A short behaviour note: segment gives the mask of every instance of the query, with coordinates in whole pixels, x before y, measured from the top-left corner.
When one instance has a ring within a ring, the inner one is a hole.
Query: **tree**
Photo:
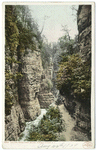
[[[72,12],[72,16],[74,16],[74,21],[78,20],[77,19],[78,7],[78,5],[73,5],[71,6]]]
[[[6,48],[5,52],[6,56],[5,61],[6,59],[6,63],[9,63],[11,68],[12,68],[12,62],[13,64],[12,60],[14,61],[16,60],[12,57],[16,54],[16,50],[19,42],[18,37],[19,37],[18,28],[17,29],[15,18],[13,14],[13,6],[9,5],[7,7],[6,5],[5,12],[5,45],[6,43],[5,47],[6,45],[5,49]],[[10,53],[9,51],[10,49]]]
[[[72,55],[64,56],[62,62],[60,63],[60,67],[58,72],[57,75],[57,87],[60,91],[61,94],[67,96],[67,97],[71,96],[72,97],[78,101],[82,101],[81,102],[85,101],[86,103],[90,101],[91,85],[91,77],[90,66],[89,66],[86,64],[82,62],[82,60],[78,54],[74,54]]]
[[[15,81],[13,81],[14,76],[11,70],[12,70],[13,66],[13,63],[17,63],[15,56],[16,56],[18,43],[19,43],[18,36],[19,38],[18,27],[17,29],[15,18],[13,12],[13,6],[9,5],[5,7],[5,114],[8,115],[10,114],[11,110],[11,108],[14,102],[13,101],[14,95],[12,90],[13,86],[13,85]]]
[[[61,50],[62,48],[62,56],[63,54],[66,55],[72,55],[74,52],[74,40],[69,38],[66,34],[65,36],[64,36],[58,39],[60,40],[58,40]]]
[[[18,45],[21,52],[28,48],[32,50],[34,50],[36,47],[36,45],[33,39],[33,37],[36,37],[36,35],[33,30],[34,30],[34,25],[35,27],[34,22],[34,20],[33,20],[29,10],[28,7],[29,6],[18,5],[20,6],[14,6],[14,11],[15,19],[17,22],[17,24],[16,24],[18,28],[19,36],[19,45]]]
[[[44,20],[42,28],[40,32],[40,36],[41,35],[44,29],[46,19],[51,18],[48,16],[44,16]]]
[[[10,114],[12,105],[18,100],[18,93],[19,85],[18,87],[19,80],[22,76],[21,69],[21,53],[22,55],[26,54],[27,49],[31,49],[32,51],[36,48],[37,44],[39,48],[40,44],[41,46],[42,40],[41,36],[37,36],[41,34],[40,33],[38,29],[38,26],[34,21],[30,13],[30,11],[28,7],[27,6],[19,5],[6,5],[5,8],[5,111],[6,115],[8,115]],[[13,67],[15,66],[16,68]]]

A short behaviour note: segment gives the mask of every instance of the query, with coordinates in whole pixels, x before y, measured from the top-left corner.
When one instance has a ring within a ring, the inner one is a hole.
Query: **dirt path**
[[[62,118],[65,122],[65,127],[66,131],[64,131],[61,133],[60,134],[58,138],[58,140],[62,141],[66,140],[64,141],[88,141],[88,138],[86,134],[80,131],[74,131],[73,127],[74,128],[76,124],[76,121],[70,116],[68,111],[66,109],[63,104],[58,106],[60,107],[59,108],[62,115]]]

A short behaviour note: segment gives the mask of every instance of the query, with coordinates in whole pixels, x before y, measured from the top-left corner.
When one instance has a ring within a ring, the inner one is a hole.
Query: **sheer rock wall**
[[[28,121],[36,119],[36,117],[40,114],[41,110],[40,112],[40,107],[39,102],[37,96],[36,96],[39,91],[40,87],[42,71],[43,70],[41,61],[40,50],[38,49],[33,52],[32,53],[29,49],[28,51],[28,55],[27,53],[26,55],[21,57],[21,63],[22,61],[21,69],[23,76],[21,80],[21,82],[19,82],[19,98],[20,104],[22,108],[24,115],[25,119]]]
[[[19,103],[18,88],[18,87],[14,82],[14,80],[10,79],[10,81],[9,79],[7,84],[12,88],[9,91],[9,92],[12,97],[12,99],[14,103],[12,107],[11,106],[11,110],[10,115],[5,116],[7,115],[5,115],[4,122],[5,120],[5,141],[14,141],[18,140],[18,137],[21,132],[25,129],[25,120],[23,112]],[[17,71],[18,73],[18,69],[19,65],[15,63],[14,62],[11,69],[10,65],[6,64],[5,65],[5,69],[10,71],[12,75],[16,74]],[[7,55],[11,56],[9,54],[10,51],[7,51]],[[17,61],[17,56],[16,55],[14,56]],[[7,82],[7,80],[5,81]]]
[[[5,140],[8,141],[17,141],[18,139],[19,134],[24,131],[25,127],[25,120],[23,112],[19,104],[15,104],[17,105],[12,106],[11,110],[11,114],[5,117]]]
[[[91,61],[91,6],[89,5],[80,5],[78,10],[77,17],[77,22],[79,33],[79,44],[80,54],[83,62],[88,64],[89,65]],[[89,103],[85,102],[85,101],[81,103],[74,100],[68,99],[65,98],[64,100],[64,104],[67,109],[72,117],[75,119],[76,119],[76,128],[74,129],[78,130],[82,130],[84,132],[88,133],[89,141],[91,138],[91,124],[90,107],[91,107]]]
[[[38,94],[38,98],[40,105],[41,108],[48,108],[50,105],[51,104],[54,102],[54,96],[52,90],[53,85],[52,81],[53,71],[53,64],[54,63],[50,62],[50,66],[48,66],[46,70],[45,68],[42,73],[42,80],[40,85],[40,89]]]
[[[54,98],[54,97],[50,90],[51,90],[52,82],[51,84],[52,70],[52,64],[48,69],[47,67],[47,72],[42,68],[41,53],[39,49],[37,49],[32,52],[31,50],[27,50],[27,53],[21,55],[21,63],[16,69],[16,68],[15,64],[14,67],[15,71],[18,70],[18,67],[19,67],[19,71],[21,72],[23,76],[19,81],[18,86],[18,90],[15,86],[14,89],[15,95],[17,95],[16,103],[12,106],[11,113],[9,116],[6,116],[5,121],[5,140],[8,141],[17,141],[20,133],[25,129],[25,122],[28,121],[35,120],[37,117],[41,112],[41,108],[48,108],[49,105],[53,102]],[[43,82],[44,84],[43,89],[42,86]]]
[[[78,27],[79,35],[79,47],[81,54],[81,56],[84,61],[91,60],[91,5],[80,5],[78,11],[77,23]]]

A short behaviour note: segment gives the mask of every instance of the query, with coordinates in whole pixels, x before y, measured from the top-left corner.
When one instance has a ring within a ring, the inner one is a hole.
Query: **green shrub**
[[[60,131],[64,130],[62,126],[62,121],[61,117],[62,117],[58,108],[50,107],[47,112],[46,115],[44,115],[40,122],[39,121],[38,127],[32,127],[31,131],[30,131],[28,136],[27,139],[29,141],[38,141],[36,140],[41,141],[55,141],[56,139],[56,134],[54,133],[62,132]]]
[[[52,89],[53,85],[51,80],[49,79],[47,79],[48,90],[50,91]]]
[[[11,108],[13,104],[13,102],[16,102],[18,98],[14,96],[14,95],[18,94],[17,89],[19,79],[22,77],[21,68],[21,55],[25,55],[28,54],[28,53],[27,49],[31,49],[32,53],[36,48],[36,40],[38,44],[41,43],[41,38],[42,40],[40,33],[38,29],[38,25],[34,22],[34,20],[31,15],[28,6],[12,5],[6,5],[5,8],[5,85],[6,83],[5,92],[5,111],[6,115],[9,115],[11,111]],[[35,40],[35,42],[33,38],[37,39]],[[15,68],[16,65],[16,70]],[[15,93],[14,91],[15,88]],[[36,30],[36,34],[35,32]],[[14,70],[14,74],[13,72]]]
[[[53,85],[50,79],[43,79],[43,81],[41,85],[42,89],[42,90],[46,90],[50,92],[51,88],[52,90]]]
[[[51,133],[47,134],[41,134],[38,132],[34,132],[34,130],[31,134],[30,132],[30,136],[26,139],[29,141],[55,141],[56,140],[56,136],[55,135]]]
[[[69,55],[65,57],[63,55],[63,58],[59,65],[60,66],[59,70],[57,74],[57,88],[59,89],[61,94],[66,96],[68,97],[69,95],[73,95],[76,100],[82,101],[90,98],[91,88],[91,75],[90,66],[87,62],[85,63],[82,62],[82,59],[78,56],[80,55],[75,54],[74,55],[70,55],[69,57]]]

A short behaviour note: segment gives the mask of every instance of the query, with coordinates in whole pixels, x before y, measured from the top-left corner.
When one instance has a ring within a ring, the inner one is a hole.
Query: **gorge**
[[[59,109],[62,115],[62,119],[66,129],[59,134],[57,132],[57,141],[91,141],[91,91],[90,87],[91,69],[91,5],[79,5],[77,13],[77,24],[79,33],[78,36],[78,41],[76,44],[72,43],[73,41],[69,39],[69,43],[68,48],[74,51],[72,55],[66,54],[66,60],[72,61],[70,64],[73,68],[72,80],[76,76],[78,80],[78,74],[73,73],[81,71],[83,75],[79,76],[82,83],[80,83],[80,87],[75,87],[70,90],[69,89],[70,95],[66,89],[75,84],[70,85],[71,81],[69,78],[67,86],[65,82],[65,79],[67,83],[66,71],[63,77],[62,71],[62,65],[63,63],[69,64],[64,62],[60,56],[61,55],[63,56],[61,47],[56,45],[52,47],[48,45],[46,49],[49,48],[49,53],[45,50],[44,52],[42,47],[42,39],[37,27],[33,21],[32,27],[30,24],[30,18],[26,18],[24,23],[24,16],[18,16],[22,18],[20,20],[15,16],[18,11],[26,10],[23,6],[23,9],[16,7],[6,5],[5,20],[5,34],[6,38],[5,53],[5,111],[5,141],[17,141],[22,133],[23,132],[26,136],[27,131],[30,130],[31,123],[36,125],[36,120],[39,124],[39,122],[43,116],[43,111],[45,115],[47,110],[51,104]],[[74,68],[74,63],[77,63],[77,68]],[[25,28],[27,23],[28,30]],[[21,20],[23,20],[23,24],[22,26]],[[74,54],[79,54],[79,59],[77,55]],[[33,32],[31,34],[29,29]],[[47,54],[48,56],[48,62],[47,59]],[[80,90],[79,92],[75,89]],[[24,31],[26,33],[23,35]],[[68,77],[70,78],[69,73],[69,72]],[[79,80],[77,84],[79,85]],[[76,59],[76,62],[73,61]],[[66,37],[64,40],[66,41]],[[62,39],[60,42],[62,43]],[[44,60],[46,57],[46,61]],[[84,74],[86,75],[84,78]],[[64,65],[63,68],[64,71]]]

